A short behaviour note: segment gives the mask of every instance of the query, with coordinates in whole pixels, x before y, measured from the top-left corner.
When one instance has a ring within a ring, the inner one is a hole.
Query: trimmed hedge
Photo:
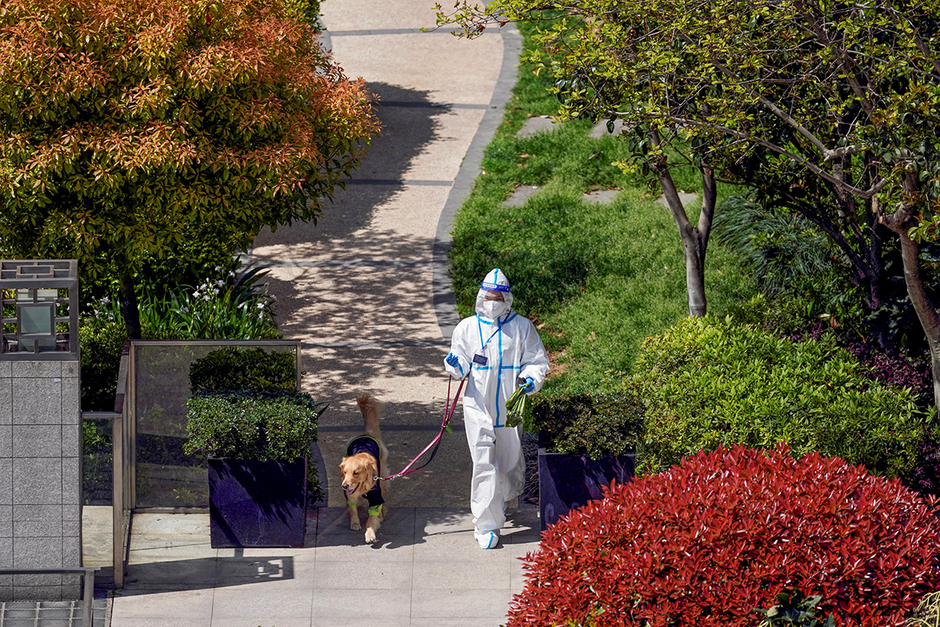
[[[576,509],[545,532],[539,551],[525,556],[526,581],[524,591],[513,598],[508,627],[543,627],[557,625],[664,627],[682,625],[701,627],[753,627],[762,616],[757,608],[771,608],[782,594],[797,590],[806,597],[821,596],[816,616],[822,620],[833,614],[838,627],[901,627],[925,593],[940,589],[940,528],[936,499],[924,500],[895,479],[872,476],[861,467],[813,453],[796,460],[785,447],[765,451],[737,446],[699,453],[666,472],[605,489],[605,498]]]
[[[929,431],[927,416],[919,409],[909,389],[890,388],[866,376],[865,367],[837,345],[830,333],[816,341],[794,342],[760,329],[706,317],[684,319],[664,334],[645,341],[633,376],[646,401],[644,445],[640,456],[639,473],[648,474],[670,467],[684,456],[730,444],[769,448],[784,440],[797,456],[815,451],[866,466],[872,473],[904,477],[915,467],[921,443]]]
[[[123,323],[83,319],[79,327],[81,387],[81,407],[83,411],[113,411],[122,349],[127,336]]]
[[[527,430],[539,433],[541,444],[549,447],[549,452],[573,454],[586,454],[595,459],[610,455],[616,456],[635,452],[643,430],[643,405],[638,397],[628,392],[595,394],[537,395],[533,397],[531,423],[526,425]]]
[[[317,420],[326,407],[326,403],[315,403],[309,395],[304,393],[273,391],[241,391],[204,394],[191,397],[187,402],[187,426],[188,438],[183,451],[190,456],[200,452],[208,456],[243,459],[292,461],[307,454],[311,441],[317,438]]]
[[[267,351],[259,347],[253,348],[242,348],[231,346],[212,351],[202,358],[191,363],[189,372],[191,393],[195,394],[224,391],[249,390],[271,390],[296,391],[296,367],[294,353]]]

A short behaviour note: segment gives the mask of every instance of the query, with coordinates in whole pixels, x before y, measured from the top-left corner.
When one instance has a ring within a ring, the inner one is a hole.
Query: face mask
[[[501,301],[484,301],[482,305],[485,313],[488,317],[494,320],[508,311],[508,307],[506,303]]]

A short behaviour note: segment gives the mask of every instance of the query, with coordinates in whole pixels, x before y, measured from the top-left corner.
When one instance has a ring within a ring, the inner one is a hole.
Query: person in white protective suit
[[[506,427],[506,402],[519,384],[527,394],[534,394],[542,387],[549,365],[549,359],[538,333],[531,321],[512,310],[512,298],[509,281],[499,269],[493,269],[484,279],[476,299],[476,316],[463,319],[454,330],[450,352],[445,359],[445,370],[456,379],[468,378],[463,400],[465,428],[473,464],[471,488],[471,510],[474,517],[475,536],[481,548],[488,549],[497,546],[499,530],[505,523],[505,504],[518,498],[524,488],[525,463],[521,443],[522,426]]]

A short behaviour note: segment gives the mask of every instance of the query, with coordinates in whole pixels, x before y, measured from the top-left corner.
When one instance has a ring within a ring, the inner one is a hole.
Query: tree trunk
[[[705,258],[717,194],[716,184],[712,171],[707,168],[702,168],[703,192],[702,208],[697,226],[693,226],[689,220],[667,166],[663,166],[657,169],[657,173],[665,201],[673,216],[679,232],[683,247],[686,268],[687,300],[689,315],[693,317],[702,317],[706,315],[707,307],[705,288]]]
[[[128,339],[142,339],[142,332],[138,303],[136,292],[136,282],[131,272],[127,269],[129,265],[125,264],[119,271],[119,292],[121,313],[124,321]]]
[[[932,378],[934,398],[934,403],[940,410],[940,317],[924,287],[919,268],[919,245],[910,238],[908,231],[911,208],[903,207],[892,214],[883,218],[886,226],[897,234],[900,242],[905,284],[910,299],[926,336],[931,357]]]

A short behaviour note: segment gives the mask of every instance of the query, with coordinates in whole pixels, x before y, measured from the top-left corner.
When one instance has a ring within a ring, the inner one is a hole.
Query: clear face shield
[[[486,291],[484,295],[482,306],[485,314],[488,318],[495,320],[502,315],[508,312],[510,306],[505,301],[503,293],[499,291]]]

